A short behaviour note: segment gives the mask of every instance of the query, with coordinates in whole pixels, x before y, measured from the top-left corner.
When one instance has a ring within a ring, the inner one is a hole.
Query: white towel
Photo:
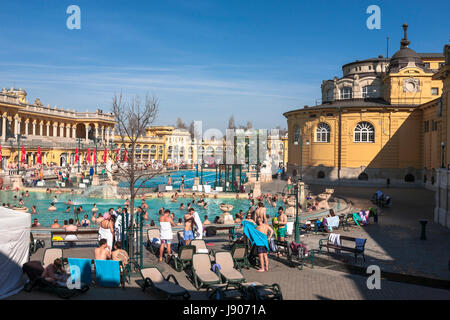
[[[110,230],[111,229],[105,229],[101,227],[99,227],[99,233],[98,240],[105,239],[107,240],[107,245],[110,247],[108,248],[112,248],[113,242],[113,235]]]
[[[195,239],[202,239],[203,235],[203,227],[202,222],[198,213],[195,210],[193,217],[194,215],[194,221],[196,225],[197,231],[196,229],[195,235]]]
[[[160,238],[163,240],[172,240],[173,238],[173,236],[171,224],[170,222],[160,222]]]
[[[338,246],[342,246],[340,238],[340,234],[331,233],[329,236],[329,241],[333,243],[333,244]]]

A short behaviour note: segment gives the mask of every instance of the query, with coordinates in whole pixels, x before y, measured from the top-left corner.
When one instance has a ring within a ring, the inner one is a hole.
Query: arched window
[[[340,89],[340,99],[351,99],[352,97],[352,88],[350,87],[344,87]]]
[[[325,177],[325,173],[323,171],[319,171],[317,174],[317,178],[320,179],[324,179]]]
[[[330,142],[330,126],[326,123],[322,122],[321,124],[320,122],[316,130],[316,142]]]
[[[415,180],[415,179],[414,175],[410,174],[407,174],[404,179],[406,183],[407,182],[414,182]]]
[[[373,125],[368,122],[359,122],[355,128],[354,133],[354,142],[374,142],[374,129]]]
[[[299,143],[300,135],[300,129],[297,125],[294,130],[294,144],[298,144]]]
[[[365,98],[372,98],[376,97],[376,89],[375,87],[371,85],[367,85],[362,88],[362,97]]]

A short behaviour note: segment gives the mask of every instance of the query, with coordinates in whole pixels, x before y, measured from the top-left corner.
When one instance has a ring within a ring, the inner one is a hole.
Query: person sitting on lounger
[[[100,239],[99,243],[99,247],[94,249],[94,255],[96,260],[107,260],[111,259],[111,250],[107,243],[107,240],[105,239]]]
[[[124,267],[129,263],[129,257],[127,252],[121,248],[121,241],[116,241],[114,245],[114,250],[111,254],[112,258],[112,260],[121,261]]]
[[[62,286],[66,286],[66,283],[68,276],[64,268],[63,268],[61,259],[57,258],[58,259],[55,259],[53,263],[49,264],[44,270],[42,276],[45,280],[53,284],[56,284]]]

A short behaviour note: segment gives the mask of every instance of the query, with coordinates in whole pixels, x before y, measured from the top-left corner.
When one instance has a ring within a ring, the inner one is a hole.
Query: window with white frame
[[[352,97],[352,88],[350,87],[344,87],[340,89],[340,99],[351,99]]]
[[[300,129],[297,125],[294,130],[294,144],[298,144],[300,136]]]
[[[316,130],[316,142],[330,142],[330,126],[326,123],[322,122],[321,124],[320,122]]]
[[[368,122],[359,122],[356,126],[354,132],[354,142],[374,142],[374,129],[373,125]]]
[[[372,98],[376,96],[376,89],[375,87],[371,85],[367,85],[362,88],[362,97],[365,98]]]

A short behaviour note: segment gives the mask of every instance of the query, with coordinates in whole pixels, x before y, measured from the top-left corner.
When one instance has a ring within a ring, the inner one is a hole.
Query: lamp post
[[[295,184],[294,189],[296,201],[296,210],[295,229],[295,242],[298,243],[300,242],[300,232],[299,213],[299,207],[298,188],[298,184]]]
[[[205,151],[204,146],[204,142],[202,139],[202,155],[201,170],[201,185],[203,185],[203,175],[204,159],[204,155]]]
[[[78,144],[78,173],[80,173],[80,165],[81,155],[80,157],[81,151],[81,138],[77,138]]]
[[[441,168],[445,168],[444,161],[444,155],[445,143],[443,140],[441,143],[442,153],[442,157]]]

